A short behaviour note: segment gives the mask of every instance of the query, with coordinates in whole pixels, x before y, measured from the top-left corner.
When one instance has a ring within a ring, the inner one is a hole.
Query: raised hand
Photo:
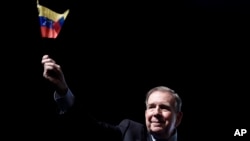
[[[43,77],[48,80],[53,84],[55,85],[57,93],[61,95],[65,95],[68,89],[68,87],[64,77],[64,75],[60,66],[61,65],[56,64],[55,60],[54,60],[47,55],[43,55],[41,63],[43,64],[44,71],[43,69]]]

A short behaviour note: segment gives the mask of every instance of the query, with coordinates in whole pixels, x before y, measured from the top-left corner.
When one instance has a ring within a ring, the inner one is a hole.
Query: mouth
[[[160,121],[159,120],[155,121],[151,121],[151,123],[164,123],[164,121]]]
[[[154,126],[160,126],[164,123],[162,122],[156,121],[158,122],[154,121],[150,123]]]
[[[155,123],[151,123],[151,127],[154,128],[162,128],[163,126],[163,124],[158,122],[153,122]]]

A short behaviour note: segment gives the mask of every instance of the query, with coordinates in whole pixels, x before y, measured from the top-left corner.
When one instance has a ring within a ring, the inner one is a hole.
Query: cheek
[[[150,119],[152,116],[153,115],[149,113],[151,112],[145,112],[145,117],[146,121],[150,120]]]
[[[169,112],[165,112],[167,113],[163,113],[162,116],[165,118],[163,119],[169,120],[173,119],[173,117],[174,115]]]
[[[147,129],[150,129],[150,124],[151,126],[150,121],[152,116],[150,116],[150,114],[146,112],[145,113],[145,121]]]

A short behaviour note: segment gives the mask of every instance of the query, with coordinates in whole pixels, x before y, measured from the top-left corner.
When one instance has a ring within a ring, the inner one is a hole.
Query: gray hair
[[[175,111],[177,112],[181,112],[182,102],[182,100],[178,94],[173,90],[168,87],[164,86],[158,86],[156,87],[155,87],[149,90],[146,95],[145,103],[147,104],[149,96],[154,92],[156,91],[167,92],[168,92],[173,95],[173,96],[175,100]]]

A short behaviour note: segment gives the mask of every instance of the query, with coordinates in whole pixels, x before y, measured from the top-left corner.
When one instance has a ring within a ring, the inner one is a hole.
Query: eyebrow
[[[171,105],[162,103],[158,105],[160,106],[164,106],[171,107]],[[151,104],[147,104],[147,106],[154,106],[158,104],[153,103],[149,103]]]

